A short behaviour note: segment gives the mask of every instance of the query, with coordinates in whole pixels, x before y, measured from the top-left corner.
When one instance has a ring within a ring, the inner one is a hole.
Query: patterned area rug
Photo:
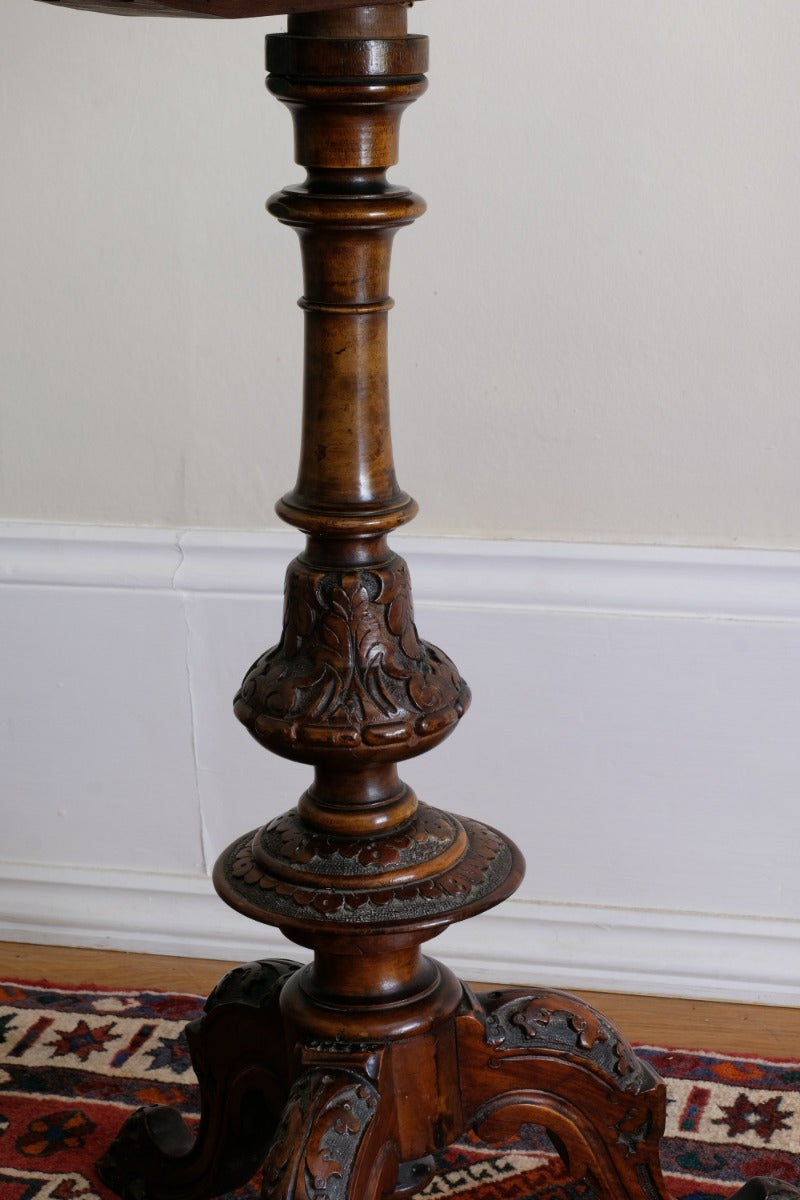
[[[93,1167],[130,1111],[146,1103],[176,1106],[189,1118],[197,1115],[197,1093],[182,1031],[186,1022],[200,1015],[202,1001],[193,996],[146,992],[104,992],[0,982],[0,1200],[111,1200],[113,1194],[99,1182]],[[663,1167],[673,1195],[680,1200],[698,1200],[730,1194],[748,1178],[765,1174],[800,1183],[800,1063],[639,1047],[638,1052],[666,1079],[669,1095],[667,1134],[662,1149]],[[438,1173],[423,1195],[429,1200],[588,1200],[592,1192],[583,1184],[569,1182],[545,1138],[490,1149],[467,1137],[440,1157]],[[258,1200],[258,1180],[236,1193],[237,1200]]]

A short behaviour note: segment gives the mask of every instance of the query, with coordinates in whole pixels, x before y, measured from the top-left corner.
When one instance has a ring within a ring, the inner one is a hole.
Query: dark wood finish
[[[259,17],[296,12],[304,12],[323,9],[330,10],[355,7],[354,0],[169,0],[168,4],[159,0],[42,0],[47,3],[62,7],[124,16],[155,16],[234,19]],[[373,0],[377,4],[396,4],[396,0]]]
[[[664,1086],[609,1021],[580,1000],[552,991],[505,991],[475,995],[420,947],[452,923],[485,910],[513,893],[523,874],[522,856],[507,838],[481,823],[429,808],[399,778],[398,763],[433,748],[450,733],[469,705],[469,689],[446,654],[419,638],[407,566],[388,546],[388,534],[415,514],[415,504],[397,484],[390,441],[387,353],[390,253],[395,233],[425,211],[419,196],[386,180],[396,160],[401,115],[425,89],[427,40],[409,35],[402,3],[329,11],[290,16],[288,33],[268,38],[269,88],[293,113],[297,161],[308,171],[305,182],[272,196],[269,210],[299,235],[303,263],[306,340],[302,446],[296,486],[277,505],[282,518],[306,533],[306,550],[288,567],[283,635],[250,669],[235,700],[235,713],[261,746],[314,767],[314,781],[294,809],[236,840],[218,860],[214,880],[221,897],[243,915],[278,926],[291,941],[314,949],[312,965],[264,961],[233,970],[210,996],[204,1017],[187,1031],[201,1090],[202,1121],[196,1138],[170,1108],[142,1109],[128,1121],[99,1167],[106,1182],[128,1200],[202,1200],[244,1183],[264,1164],[263,1197],[278,1200],[368,1200],[412,1194],[430,1177],[431,1156],[469,1129],[504,1141],[531,1124],[544,1125],[572,1175],[588,1179],[602,1200],[665,1198],[658,1156],[666,1108]],[[172,0],[171,9],[239,16],[276,10],[272,1],[232,3]],[[767,1182],[748,1186],[741,1200],[764,1200],[779,1193]]]

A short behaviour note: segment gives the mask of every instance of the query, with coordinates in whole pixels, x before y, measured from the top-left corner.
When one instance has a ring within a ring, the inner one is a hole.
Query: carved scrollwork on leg
[[[269,1006],[275,1002],[277,992],[288,977],[301,967],[299,963],[289,960],[255,960],[235,968],[226,974],[209,995],[204,1009],[208,1013],[224,1004],[245,1004],[261,1008]]]
[[[361,1071],[315,1067],[307,1070],[295,1081],[264,1167],[262,1200],[346,1200],[357,1195],[381,1196],[397,1173],[397,1162],[378,1118],[380,1098],[375,1084]]]
[[[633,1093],[651,1089],[658,1081],[650,1066],[637,1057],[629,1044],[607,1019],[579,999],[563,992],[544,990],[531,993],[523,992],[490,993],[480,998],[484,1003],[486,1036],[488,1043],[502,1051],[533,1048],[544,1054],[566,1054],[582,1061],[592,1070],[607,1077],[614,1087]]]
[[[201,1118],[196,1137],[175,1109],[158,1105],[139,1109],[128,1120],[97,1167],[103,1181],[126,1200],[206,1200],[247,1183],[263,1163],[288,1090],[288,1064],[278,998],[282,985],[298,965],[284,960],[253,962],[228,973],[206,1002],[206,1015],[186,1027],[186,1036],[200,1089]]]
[[[572,1178],[585,1179],[604,1200],[618,1200],[622,1196],[644,1200],[666,1200],[658,1149],[665,1123],[665,1089],[649,1065],[639,1060],[627,1042],[605,1018],[580,1001],[562,992],[545,991],[492,993],[475,998],[472,1011],[459,1020],[459,1056],[469,1124],[488,1142],[516,1137],[527,1124],[545,1127]]]

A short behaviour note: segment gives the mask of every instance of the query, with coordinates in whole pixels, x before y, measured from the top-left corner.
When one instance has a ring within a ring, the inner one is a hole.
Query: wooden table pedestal
[[[386,543],[390,532],[414,516],[415,504],[397,485],[390,442],[387,367],[388,274],[393,235],[425,211],[419,196],[387,182],[386,170],[395,163],[401,114],[425,89],[427,39],[407,34],[407,6],[391,2],[351,8],[345,0],[70,0],[69,7],[178,15],[246,16],[291,10],[287,33],[268,37],[269,88],[293,113],[297,161],[307,169],[306,181],[272,196],[268,209],[299,235],[304,269],[305,365],[301,460],[295,488],[277,506],[282,519],[306,533],[306,549],[288,568],[281,640],[251,667],[235,700],[236,715],[264,748],[314,767],[314,780],[295,808],[236,841],[217,861],[215,884],[222,898],[245,916],[278,926],[290,940],[313,950],[313,964],[261,961],[233,970],[209,997],[205,1016],[186,1029],[203,1102],[197,1136],[170,1107],[143,1108],[129,1119],[100,1165],[103,1180],[126,1200],[201,1200],[243,1185],[263,1166],[263,1197],[276,1200],[370,1200],[412,1194],[430,1178],[433,1156],[471,1128],[488,1141],[510,1139],[531,1124],[545,1127],[572,1177],[587,1179],[603,1200],[664,1200],[658,1149],[665,1122],[665,1087],[613,1026],[589,1007],[564,993],[530,989],[475,995],[420,947],[451,924],[485,910],[511,895],[522,877],[522,856],[508,839],[485,825],[428,807],[399,779],[398,763],[435,747],[454,727],[470,703],[469,689],[448,657],[417,635],[407,565]],[[754,1180],[738,1193],[739,1200],[800,1196],[785,1184]]]

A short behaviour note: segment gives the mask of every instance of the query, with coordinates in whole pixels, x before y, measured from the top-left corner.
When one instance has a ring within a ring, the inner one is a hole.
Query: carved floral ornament
[[[226,854],[227,862],[216,883],[224,896],[229,892],[247,902],[248,910],[265,910],[261,919],[297,922],[312,920],[346,924],[364,924],[373,927],[397,919],[424,926],[432,918],[469,907],[483,908],[488,897],[499,899],[512,884],[515,857],[495,830],[464,818],[455,823],[462,826],[466,836],[464,853],[446,870],[427,875],[424,865],[417,879],[393,881],[391,870],[366,879],[362,876],[342,877],[335,887],[314,877],[314,871],[295,866],[293,879],[287,878],[288,862],[267,864],[261,848],[263,829],[235,843]],[[400,831],[388,840],[402,853],[401,841],[409,835]],[[322,853],[330,839],[319,838]],[[409,848],[416,844],[412,833]],[[348,848],[345,841],[339,850]]]
[[[279,753],[303,759],[311,751],[340,750],[369,757],[386,756],[398,760],[423,751],[447,734],[471,701],[468,687],[444,652],[420,639],[415,626],[408,569],[404,561],[394,554],[384,566],[341,572],[323,572],[295,559],[287,572],[283,636],[278,646],[261,656],[247,674],[235,703],[235,712],[258,741]]]
[[[282,862],[290,864],[294,874],[301,868],[308,868],[308,873],[329,874],[332,867],[341,871],[345,877],[360,878],[367,884],[375,883],[375,878],[395,868],[405,870],[436,860],[451,847],[458,846],[462,854],[466,844],[463,826],[454,816],[420,803],[413,819],[394,832],[373,837],[353,837],[327,836],[309,829],[293,809],[272,821],[261,830],[254,843],[255,853],[262,862]]]
[[[300,1200],[346,1200],[350,1176],[368,1128],[378,1109],[378,1092],[368,1080],[354,1072],[339,1071],[330,1073],[317,1069],[306,1072],[294,1084],[264,1167],[262,1196],[264,1200],[294,1194]]]
[[[615,1079],[622,1090],[637,1093],[651,1085],[651,1072],[609,1021],[585,1003],[566,993],[541,991],[532,994],[515,996],[487,1012],[486,1027],[487,1042],[502,1051],[524,1048],[535,1042],[542,1051],[557,1053],[570,1052],[592,1064],[596,1070]]]

